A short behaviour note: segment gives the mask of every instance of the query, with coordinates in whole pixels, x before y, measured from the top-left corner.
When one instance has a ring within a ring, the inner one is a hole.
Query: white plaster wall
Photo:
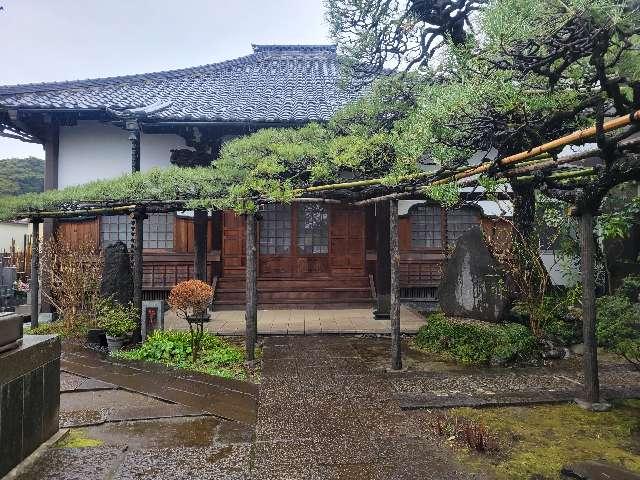
[[[95,121],[79,121],[77,126],[61,127],[59,145],[58,188],[85,183],[91,180],[113,178],[131,171],[131,149],[127,131],[112,125]],[[184,139],[176,135],[159,135],[141,134],[141,170],[147,170],[153,167],[162,167],[169,166],[170,149],[184,145]]]
[[[185,146],[185,142],[183,138],[179,136],[171,134],[143,134],[141,136],[141,171],[149,170],[154,167],[166,167],[170,165],[170,150],[180,146]]]
[[[26,223],[0,222],[0,250],[4,250],[9,251],[12,240],[15,240],[16,246],[19,250],[22,250],[24,237],[25,234],[30,234],[31,232],[30,224]]]

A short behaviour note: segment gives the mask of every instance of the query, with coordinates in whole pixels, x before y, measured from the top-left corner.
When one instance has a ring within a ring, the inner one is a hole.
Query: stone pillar
[[[39,282],[40,264],[40,229],[41,219],[32,219],[32,226],[33,230],[32,235],[32,246],[31,269],[30,287],[31,305],[31,328],[35,328],[38,327],[39,321],[39,306],[40,286]]]
[[[255,358],[255,345],[257,338],[257,258],[256,235],[256,217],[253,213],[246,216],[246,281],[245,341],[246,357],[247,361],[253,361]]]
[[[400,315],[400,283],[399,275],[400,261],[398,229],[398,201],[394,199],[390,201],[389,216],[390,276],[390,306],[391,340],[391,370],[402,370]]]
[[[390,279],[390,271],[391,267],[390,262],[390,222],[389,215],[390,201],[382,201],[375,204],[376,244],[376,272],[375,279],[377,302],[376,308],[374,312],[374,318],[379,319],[390,319],[390,290],[391,286]]]
[[[207,273],[207,244],[208,216],[207,210],[198,209],[194,211],[194,274],[195,278],[204,282],[208,282]]]
[[[581,213],[579,221],[580,225],[581,269],[581,279],[583,287],[582,309],[584,352],[583,360],[584,376],[584,401],[591,404],[600,402],[600,397],[597,358],[597,345],[595,327],[595,303],[594,244],[593,213],[585,211]]]

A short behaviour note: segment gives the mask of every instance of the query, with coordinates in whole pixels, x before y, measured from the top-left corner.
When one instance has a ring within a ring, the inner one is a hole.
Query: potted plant
[[[135,309],[131,304],[124,306],[110,299],[108,299],[99,306],[99,311],[98,326],[103,329],[106,335],[107,345],[110,352],[117,351],[121,349],[126,339],[137,327],[137,313]]]
[[[30,290],[30,286],[27,282],[23,282],[20,278],[13,283],[13,288],[14,294],[19,305],[26,303],[27,297]]]
[[[213,295],[213,290],[211,286],[206,283],[199,280],[188,280],[177,284],[171,291],[169,297],[168,302],[171,308],[175,311],[177,315],[183,317],[189,324],[192,355],[193,363],[197,360],[204,334],[204,323],[209,322],[209,315],[207,310],[212,301]]]

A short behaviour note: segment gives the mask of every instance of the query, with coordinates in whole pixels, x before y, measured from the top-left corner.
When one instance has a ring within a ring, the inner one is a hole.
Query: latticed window
[[[149,214],[148,218],[144,220],[144,225],[143,248],[156,249],[173,249],[174,243],[174,213],[156,213],[154,214]]]
[[[450,245],[453,246],[459,237],[472,228],[480,225],[480,217],[477,210],[470,208],[464,208],[460,209],[454,210],[447,212],[447,240]]]
[[[297,210],[297,244],[299,253],[304,254],[328,254],[328,212],[325,206],[317,204],[304,204]]]
[[[418,205],[411,208],[410,212],[411,228],[411,236],[412,248],[442,248],[442,229],[441,210],[439,207],[424,205]]]
[[[290,252],[291,238],[291,210],[289,206],[283,205],[267,204],[262,212],[262,218],[260,222],[260,238],[259,242],[261,254],[269,255],[280,254],[285,254]]]
[[[102,216],[100,222],[100,238],[102,246],[107,246],[119,241],[123,241],[129,248],[132,238],[132,233],[131,218],[127,215],[115,215],[113,216]]]

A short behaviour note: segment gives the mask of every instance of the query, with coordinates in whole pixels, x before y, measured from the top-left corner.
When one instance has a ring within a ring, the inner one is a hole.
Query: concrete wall
[[[111,178],[130,172],[131,168],[131,147],[128,138],[128,132],[111,124],[94,121],[81,121],[75,126],[68,126],[60,128],[58,187],[63,188],[67,186],[81,184],[93,180]],[[152,135],[142,133],[141,138],[141,170],[147,170],[153,167],[169,166],[170,149],[185,145],[184,139],[176,135]]]

